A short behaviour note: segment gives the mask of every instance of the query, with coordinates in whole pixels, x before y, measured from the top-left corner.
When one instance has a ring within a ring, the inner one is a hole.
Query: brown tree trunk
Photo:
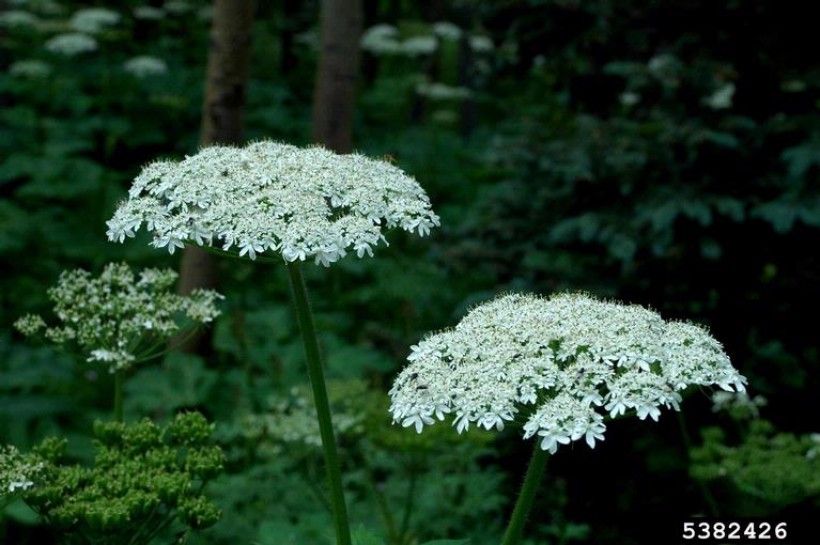
[[[349,153],[352,148],[352,131],[355,97],[355,90],[359,67],[359,42],[362,30],[362,0],[322,0],[320,20],[321,43],[314,99],[313,120],[313,140],[339,153]]]
[[[253,0],[214,0],[214,5],[201,123],[200,143],[204,146],[214,144],[239,144],[243,138],[243,113],[247,86],[254,4]],[[186,294],[197,288],[213,288],[216,284],[216,272],[212,257],[200,247],[188,246],[183,252],[180,269],[179,293]],[[187,351],[196,351],[200,348],[201,336],[184,343],[182,348]]]

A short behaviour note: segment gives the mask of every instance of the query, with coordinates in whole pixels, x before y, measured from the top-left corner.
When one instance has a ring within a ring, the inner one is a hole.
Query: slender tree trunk
[[[220,144],[237,144],[243,140],[243,114],[248,76],[251,34],[254,10],[254,0],[214,0],[214,6],[201,123],[201,145]],[[215,287],[216,281],[215,267],[211,256],[201,248],[190,246],[183,252],[180,270],[179,292],[186,294],[197,288]],[[183,344],[182,348],[187,351],[197,351],[201,346],[202,337],[193,337]]]
[[[352,148],[352,131],[355,97],[355,90],[359,67],[359,41],[362,30],[362,0],[321,0],[321,46],[314,98],[313,121],[313,140],[337,152],[344,153],[350,152]]]

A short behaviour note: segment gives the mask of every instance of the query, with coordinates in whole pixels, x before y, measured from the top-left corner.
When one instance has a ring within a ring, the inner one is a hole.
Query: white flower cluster
[[[472,93],[467,87],[456,87],[436,82],[423,81],[416,85],[416,92],[420,95],[435,101],[456,101],[466,99],[470,97]]]
[[[439,40],[456,41],[462,37],[463,31],[457,26],[448,22],[437,22],[432,25],[429,34],[419,34],[402,40],[398,28],[388,24],[377,24],[365,30],[360,41],[361,48],[375,55],[403,55],[411,57],[430,55],[436,52],[439,47]],[[482,35],[473,35],[468,37],[468,45],[475,52],[480,54],[492,52],[495,48],[492,38]]]
[[[760,408],[764,407],[768,404],[768,400],[762,395],[750,396],[745,392],[715,391],[712,396],[712,411],[716,413],[725,411],[730,413],[738,418],[758,418],[760,415]]]
[[[68,33],[55,36],[45,43],[45,48],[50,52],[68,56],[75,56],[84,53],[94,51],[98,48],[97,41],[92,37],[82,33]]]
[[[401,40],[398,29],[392,25],[384,24],[378,24],[368,29],[364,32],[360,41],[361,48],[375,55],[404,55],[412,57],[431,54],[438,49],[438,41],[434,35],[420,35]]]
[[[49,340],[57,344],[73,344],[86,353],[87,361],[103,363],[112,372],[156,356],[168,340],[189,325],[209,323],[220,314],[215,302],[223,296],[211,290],[197,290],[186,296],[176,294],[172,289],[178,275],[173,270],[145,269],[137,275],[125,264],[108,264],[99,277],[93,277],[89,272],[82,270],[62,272],[57,285],[47,291],[60,325],[51,327],[39,315],[22,316],[14,326],[27,337],[42,334]]]
[[[32,462],[21,454],[14,446],[0,446],[0,499],[4,496],[27,490],[34,486],[34,481],[37,475],[42,469],[42,464]]]
[[[433,33],[443,39],[452,41],[456,41],[460,39],[463,33],[460,27],[452,23],[444,21],[439,21],[441,22],[434,23],[432,27]]]
[[[728,82],[722,85],[718,88],[710,95],[706,97],[701,101],[710,108],[717,110],[730,108],[732,105],[735,92],[735,84]]]
[[[143,6],[138,6],[133,9],[133,14],[136,19],[149,20],[162,20],[165,16],[165,12],[161,9],[152,6],[146,5],[141,5]]]
[[[327,266],[345,256],[350,248],[360,257],[372,254],[372,248],[385,240],[381,229],[397,227],[423,236],[440,223],[425,192],[415,180],[393,165],[356,154],[339,155],[320,147],[301,148],[271,141],[260,141],[241,148],[217,146],[205,148],[180,162],[160,161],[147,165],[135,179],[127,200],[121,204],[108,224],[109,240],[121,242],[130,237],[144,224],[154,235],[153,246],[173,252],[187,243],[212,246],[218,244],[225,252],[235,247],[240,255],[254,259],[263,252],[279,252],[284,259],[291,262],[313,257],[316,263]]]
[[[305,386],[297,386],[292,388],[287,396],[277,396],[271,400],[269,412],[249,416],[244,421],[244,433],[251,439],[265,438],[280,444],[300,444],[318,449],[322,444],[320,431],[310,390]],[[368,401],[370,392],[363,381],[353,380],[338,380],[327,383],[329,402],[333,409],[333,425],[338,438],[363,433],[367,415],[363,406]]]
[[[478,53],[488,53],[494,51],[495,46],[491,38],[481,35],[470,36],[469,45],[472,50]]]
[[[397,28],[391,25],[385,24],[378,24],[365,30],[360,40],[360,47],[374,54],[395,54],[400,52],[399,37],[399,32]]]
[[[166,63],[161,59],[150,56],[138,56],[130,59],[123,64],[123,69],[138,78],[144,78],[152,76],[164,75],[168,70]]]
[[[173,14],[180,15],[188,12],[192,10],[192,6],[187,2],[183,0],[167,0],[164,4],[162,9],[168,13]]]
[[[406,39],[401,42],[400,49],[401,53],[413,57],[433,54],[438,48],[438,41],[435,36],[427,35],[421,35],[419,36],[414,36]]]
[[[39,60],[33,59],[15,61],[8,69],[9,74],[16,77],[30,78],[34,79],[47,77],[51,72],[51,67],[49,64]]]
[[[522,420],[525,439],[537,435],[541,437],[541,448],[554,452],[558,446],[583,438],[591,446],[603,438],[605,413],[613,418],[630,412],[642,419],[659,417],[661,407],[678,409],[682,390],[692,385],[716,385],[727,391],[744,391],[746,379],[734,369],[719,343],[705,330],[693,324],[663,320],[657,313],[639,306],[602,301],[583,294],[562,294],[547,298],[525,295],[508,295],[476,307],[454,328],[429,336],[412,349],[407,367],[399,374],[390,392],[393,421],[420,430],[451,413],[459,433],[475,424],[486,429],[502,429],[507,421]]]
[[[115,25],[120,21],[121,17],[119,13],[105,8],[86,8],[76,11],[69,20],[69,26],[74,30],[81,33],[94,34],[101,32],[107,28]]]
[[[9,10],[0,12],[0,27],[12,28],[17,27],[33,27],[39,24],[39,19],[33,14],[23,10]]]

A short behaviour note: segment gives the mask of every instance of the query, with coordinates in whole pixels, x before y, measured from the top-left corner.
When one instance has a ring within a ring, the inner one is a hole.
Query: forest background
[[[166,420],[180,410],[197,409],[212,419],[228,456],[227,471],[210,489],[224,513],[220,523],[192,539],[197,543],[329,543],[329,513],[322,505],[321,452],[309,443],[284,440],[275,423],[284,405],[289,413],[305,394],[302,350],[292,315],[283,267],[216,260],[187,250],[181,260],[138,243],[117,246],[106,241],[105,223],[140,167],[156,157],[179,158],[208,143],[237,143],[264,138],[386,157],[420,180],[443,225],[424,241],[395,236],[375,259],[346,259],[327,271],[306,267],[328,368],[334,411],[353,423],[340,434],[352,520],[401,545],[437,538],[469,538],[473,544],[497,543],[530,448],[510,433],[457,442],[446,436],[418,440],[410,431],[390,427],[385,390],[423,333],[452,325],[472,306],[502,292],[579,290],[651,306],[669,318],[688,318],[708,326],[749,380],[749,404],[720,411],[707,394],[688,398],[685,415],[665,414],[657,426],[637,421],[617,422],[599,447],[563,449],[550,463],[531,522],[531,543],[642,543],[640,519],[668,515],[802,516],[818,512],[820,444],[816,426],[818,382],[817,308],[820,301],[820,62],[814,53],[814,22],[795,2],[664,0],[545,0],[480,2],[376,0],[180,2],[5,0],[0,17],[0,441],[25,449],[49,434],[65,436],[76,459],[91,457],[90,423],[110,411],[110,377],[68,354],[26,343],[10,326],[20,315],[47,308],[46,290],[65,268],[99,270],[109,261],[182,269],[182,289],[210,283],[227,295],[221,318],[193,346],[137,371],[127,384],[126,417]],[[116,23],[92,31],[97,49],[70,56],[47,45],[56,34],[70,31],[73,12],[97,5],[119,13]],[[9,543],[49,543],[52,538],[20,503],[0,513],[0,534]],[[161,63],[130,62],[146,55]],[[30,13],[28,23],[7,13]]]

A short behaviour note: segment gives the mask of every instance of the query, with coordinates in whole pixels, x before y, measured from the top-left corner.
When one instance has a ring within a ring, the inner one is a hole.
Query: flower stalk
[[[502,541],[502,545],[517,545],[520,541],[523,529],[530,512],[539,486],[542,479],[549,456],[549,452],[540,448],[539,442],[535,441],[534,450],[526,472],[522,486]]]
[[[336,535],[336,545],[351,545],[351,537],[344,495],[342,486],[340,464],[334,434],[328,398],[313,318],[303,276],[298,262],[292,262],[287,265],[297,320],[304,344],[308,373],[318,420],[328,482],[330,490],[330,497]]]

